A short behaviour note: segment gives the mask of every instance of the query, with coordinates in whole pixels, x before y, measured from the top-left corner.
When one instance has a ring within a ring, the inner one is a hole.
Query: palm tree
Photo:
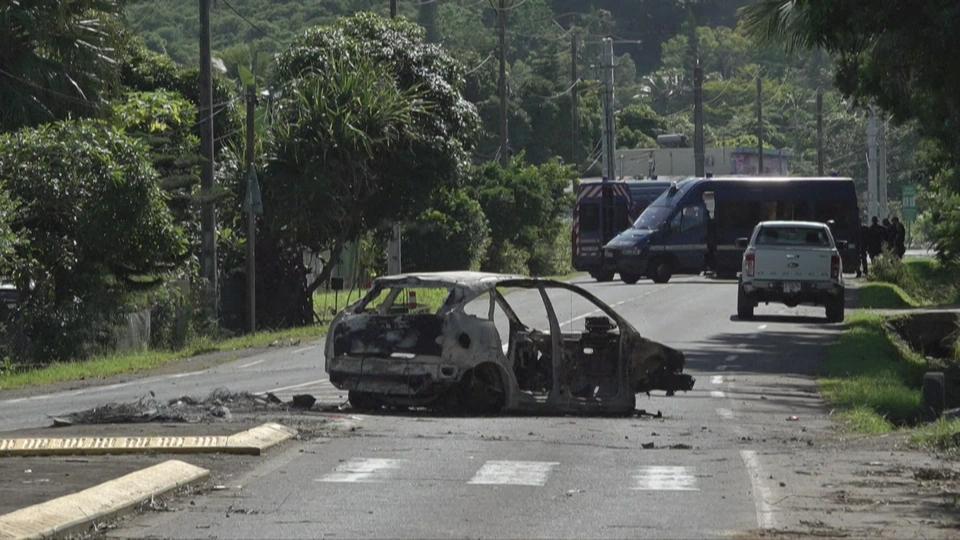
[[[87,116],[94,114],[100,106],[101,96],[113,83],[116,71],[113,54],[117,40],[122,0],[5,0],[0,7],[0,88],[0,132],[65,117],[69,114]]]
[[[815,13],[809,0],[760,0],[755,3],[741,8],[740,13],[744,26],[748,34],[764,43],[784,45],[788,50],[812,48],[825,45],[822,34],[816,30]]]

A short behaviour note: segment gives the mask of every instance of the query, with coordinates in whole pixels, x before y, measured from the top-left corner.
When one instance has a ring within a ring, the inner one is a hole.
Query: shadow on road
[[[824,332],[825,329],[840,331],[842,325],[823,325],[821,320],[814,319],[818,324],[797,324],[802,328],[796,328],[791,331],[760,331],[753,333],[722,333],[710,337],[684,349],[687,368],[700,371],[715,372],[719,371],[811,375],[816,374],[820,363],[825,354],[825,345],[831,341],[835,332]],[[798,322],[796,318],[786,318],[791,322]]]

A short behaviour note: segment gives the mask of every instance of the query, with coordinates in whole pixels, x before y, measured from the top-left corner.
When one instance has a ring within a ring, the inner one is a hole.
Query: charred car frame
[[[471,272],[445,272],[390,276],[377,279],[366,296],[340,313],[333,321],[325,349],[325,368],[333,385],[349,392],[350,404],[359,409],[374,409],[384,406],[453,409],[474,413],[513,412],[628,414],[635,410],[635,394],[660,389],[670,395],[679,390],[690,390],[695,380],[682,372],[685,358],[681,352],[641,336],[629,323],[607,305],[581,287],[553,280]],[[542,301],[541,328],[526,325],[505,296],[507,290],[516,295],[517,289],[528,290]],[[557,314],[557,294],[569,294],[571,312],[575,301],[587,313],[561,323]],[[417,302],[416,295],[432,290],[441,292],[432,305]],[[574,321],[583,322],[582,331],[563,330]]]

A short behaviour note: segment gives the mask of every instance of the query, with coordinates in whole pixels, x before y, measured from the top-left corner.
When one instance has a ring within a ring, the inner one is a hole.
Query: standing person
[[[894,235],[894,245],[897,257],[901,260],[903,258],[906,250],[905,241],[906,232],[905,227],[898,217],[892,217],[892,224]]]
[[[883,233],[881,246],[883,251],[893,251],[894,229],[889,219],[885,217],[882,221]]]
[[[877,216],[873,216],[871,220],[872,223],[868,231],[866,246],[871,262],[875,262],[875,259],[879,256],[883,249],[884,229],[880,224]]]
[[[856,275],[859,277],[868,275],[868,266],[867,255],[868,251],[867,246],[868,239],[870,236],[870,228],[865,224],[860,224],[860,236],[858,245],[859,263]]]

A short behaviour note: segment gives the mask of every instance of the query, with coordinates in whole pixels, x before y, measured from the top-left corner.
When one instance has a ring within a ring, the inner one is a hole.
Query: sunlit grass
[[[898,285],[884,282],[871,282],[864,285],[857,290],[859,307],[869,309],[893,309],[914,307],[918,307],[922,304],[914,299]]]
[[[92,379],[101,379],[117,375],[137,373],[151,370],[167,364],[205,353],[230,351],[267,346],[276,342],[300,339],[316,339],[326,334],[326,326],[316,325],[273,331],[264,331],[218,341],[207,338],[195,340],[182,349],[173,351],[165,350],[110,354],[82,361],[70,362],[58,362],[42,368],[11,372],[0,374],[0,389],[10,389],[51,384],[59,382]]]
[[[960,453],[960,419],[944,419],[942,418],[934,422],[920,427],[916,429],[911,437],[911,442],[917,446],[928,449],[944,451],[948,451],[955,454]]]

